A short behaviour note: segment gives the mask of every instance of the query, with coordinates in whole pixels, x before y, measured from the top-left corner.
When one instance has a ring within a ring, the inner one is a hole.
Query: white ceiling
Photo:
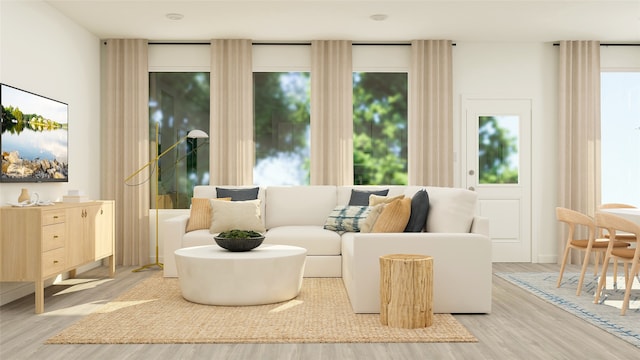
[[[90,32],[101,38],[143,38],[155,41],[199,41],[217,38],[243,38],[266,42],[307,41],[317,39],[346,39],[355,41],[396,42],[418,39],[449,39],[455,41],[522,42],[550,42],[562,40],[596,40],[621,43],[640,42],[640,0],[623,1],[607,0],[586,1],[572,0],[551,1],[543,0],[500,0],[496,1],[474,0],[411,0],[407,1],[325,0],[302,0],[284,1],[262,0],[83,0],[40,0],[49,4]],[[182,20],[169,20],[166,16],[169,12],[185,15]],[[369,18],[374,14],[385,14],[389,17],[384,21],[375,21]]]

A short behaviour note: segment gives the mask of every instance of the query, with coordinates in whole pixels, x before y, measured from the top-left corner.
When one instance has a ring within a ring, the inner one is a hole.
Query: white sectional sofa
[[[263,224],[267,230],[264,243],[301,246],[308,250],[304,277],[342,277],[354,311],[358,313],[379,313],[379,257],[386,254],[403,253],[431,255],[434,260],[434,301],[433,308],[435,313],[489,313],[491,309],[492,266],[488,219],[476,215],[477,194],[464,189],[435,187],[405,186],[271,186],[259,188],[258,195]],[[324,225],[329,215],[336,206],[347,205],[353,189],[373,191],[387,188],[389,197],[400,195],[411,197],[419,190],[426,189],[429,196],[429,211],[424,232],[380,233],[348,232],[341,233],[325,229]],[[185,232],[189,215],[182,215],[162,221],[159,230],[164,243],[164,277],[177,277],[174,253],[178,248],[202,245],[214,244],[213,236],[208,229]],[[216,186],[195,186],[193,198],[217,198]],[[220,186],[220,188],[250,188],[252,187]]]

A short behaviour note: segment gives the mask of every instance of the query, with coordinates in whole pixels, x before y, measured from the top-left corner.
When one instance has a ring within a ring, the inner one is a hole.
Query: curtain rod
[[[210,45],[210,42],[149,42],[149,45]],[[312,44],[309,42],[285,42],[281,43],[275,42],[252,42],[253,45],[299,45],[308,46]],[[361,45],[391,46],[410,45],[410,43],[353,43],[352,45],[356,46]],[[601,43],[600,46],[640,46],[640,43]],[[553,43],[553,46],[559,46],[559,43]],[[456,43],[452,43],[452,46],[456,46]]]
[[[640,42],[639,44],[631,43],[601,43],[600,46],[624,46],[640,46]],[[561,44],[557,43],[553,43],[553,46],[558,46]]]
[[[148,45],[210,45],[210,42],[149,42]],[[285,42],[281,43],[277,42],[252,42],[252,45],[295,45],[310,46],[312,42]],[[352,43],[353,46],[410,46],[410,43],[404,43],[398,42],[400,43]],[[456,43],[452,43],[451,46],[456,46]]]

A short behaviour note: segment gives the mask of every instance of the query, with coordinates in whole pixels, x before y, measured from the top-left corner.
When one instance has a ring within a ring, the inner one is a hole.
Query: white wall
[[[50,183],[0,184],[0,205],[17,200],[21,188],[26,187],[32,192],[37,192],[42,200],[59,200],[70,189],[80,189],[92,199],[100,199],[100,44],[99,39],[69,20],[44,2],[20,1],[0,1],[0,82],[64,102],[69,105],[69,183]],[[0,300],[3,304],[33,291],[33,284],[11,283],[0,283]]]
[[[532,262],[556,262],[557,257],[556,224],[555,218],[557,166],[557,131],[556,127],[557,111],[557,48],[550,43],[470,43],[458,42],[453,49],[454,114],[454,133],[458,134],[454,144],[457,160],[455,177],[457,181],[456,186],[463,186],[465,172],[462,168],[463,142],[461,128],[464,116],[461,112],[461,101],[463,97],[499,98],[504,99],[532,99],[532,177],[531,181],[532,205]]]

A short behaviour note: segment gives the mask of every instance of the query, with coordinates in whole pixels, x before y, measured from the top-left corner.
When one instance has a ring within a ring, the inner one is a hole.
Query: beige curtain
[[[558,205],[594,216],[596,207],[600,202],[601,181],[600,146],[600,49],[598,41],[560,41],[559,60],[559,111],[558,118],[559,130],[558,149],[560,161],[559,178]],[[558,249],[560,255],[562,253],[563,243],[559,240]],[[559,238],[566,239],[565,228]]]
[[[409,76],[408,129],[408,173],[410,185],[453,186],[453,106],[452,77],[452,58],[451,41],[445,40],[414,40],[411,44],[411,64]]]
[[[338,40],[329,41],[312,41],[311,50],[311,112],[310,116],[311,128],[311,145],[310,156],[311,160],[310,181],[311,185],[348,185],[353,184],[353,109],[352,60],[352,47],[350,41]]]
[[[251,41],[246,39],[222,40],[211,40],[211,77],[210,162],[211,184],[226,185],[249,185],[253,183],[253,170],[255,154],[253,135],[253,88],[252,45]]]
[[[141,265],[149,262],[149,230],[148,220],[150,193],[150,171],[144,171],[125,185],[124,179],[150,160],[149,140],[148,89],[148,40],[130,39],[112,39],[106,41],[105,104],[103,112],[105,119],[102,126],[102,154],[101,183],[103,198],[115,200],[116,246],[116,265]]]
[[[596,206],[600,203],[600,82],[600,49],[598,41],[560,41],[559,70],[559,137],[560,175],[559,205],[594,216]]]

